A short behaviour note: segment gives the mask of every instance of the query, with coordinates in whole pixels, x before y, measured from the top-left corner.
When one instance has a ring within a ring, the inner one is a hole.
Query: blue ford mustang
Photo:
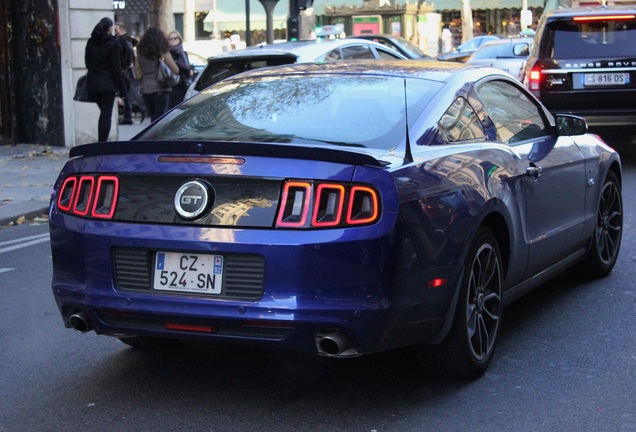
[[[597,278],[611,272],[619,253],[622,228],[621,166],[618,154],[595,135],[588,134],[584,119],[550,114],[513,77],[495,69],[427,61],[354,62],[264,68],[225,80],[178,106],[129,142],[99,143],[75,147],[54,187],[49,216],[53,263],[53,292],[66,327],[113,336],[134,347],[151,347],[186,340],[264,345],[334,357],[349,357],[409,346],[416,346],[423,363],[451,376],[478,377],[493,357],[504,306],[568,268]]]

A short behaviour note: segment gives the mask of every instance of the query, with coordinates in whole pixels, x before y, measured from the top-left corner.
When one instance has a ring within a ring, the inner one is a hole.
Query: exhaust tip
[[[330,331],[326,332],[321,332],[316,335],[315,340],[318,354],[330,357],[356,357],[361,355],[357,350],[351,339],[343,333],[339,331]]]
[[[72,328],[80,333],[85,333],[89,332],[92,328],[88,319],[88,318],[84,312],[77,312],[79,313],[72,314],[69,318],[69,323]]]

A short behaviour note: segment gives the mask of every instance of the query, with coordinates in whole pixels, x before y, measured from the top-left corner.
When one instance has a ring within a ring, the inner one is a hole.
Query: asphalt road
[[[565,275],[506,308],[502,336],[492,365],[481,379],[465,382],[424,376],[408,350],[350,360],[326,362],[287,356],[274,352],[236,347],[185,346],[175,350],[142,352],[129,348],[116,339],[64,329],[50,290],[51,264],[46,223],[42,220],[0,230],[0,431],[475,431],[636,431],[636,235],[634,231],[636,203],[636,147],[620,146],[624,162],[625,226],[621,253],[615,270],[605,279],[592,282]]]

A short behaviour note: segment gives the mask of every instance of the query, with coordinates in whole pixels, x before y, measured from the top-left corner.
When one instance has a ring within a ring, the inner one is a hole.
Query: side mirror
[[[529,44],[524,42],[525,43],[520,43],[513,46],[513,53],[515,56],[519,56],[526,57],[529,55]]]
[[[559,136],[563,136],[582,135],[588,132],[588,126],[586,121],[584,118],[572,115],[566,114],[556,114],[555,118],[558,134]]]

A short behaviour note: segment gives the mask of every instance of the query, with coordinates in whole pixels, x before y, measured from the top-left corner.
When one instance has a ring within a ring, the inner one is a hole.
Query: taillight
[[[83,175],[81,176],[73,176],[66,178],[60,189],[57,202],[57,206],[60,211],[78,216],[102,219],[112,219],[116,208],[119,186],[119,181],[116,176],[108,175]]]
[[[585,16],[578,16],[573,18],[573,22],[582,22],[603,21],[617,21],[632,20],[636,18],[636,15],[632,14],[616,14],[614,15],[607,15]]]
[[[530,91],[536,98],[540,99],[540,91],[542,75],[541,68],[537,63],[531,70],[528,75],[527,83],[527,87]]]
[[[380,202],[378,193],[373,187],[362,185],[300,181],[292,180],[284,184],[275,227],[284,228],[320,228],[354,226],[375,223],[380,217]]]

